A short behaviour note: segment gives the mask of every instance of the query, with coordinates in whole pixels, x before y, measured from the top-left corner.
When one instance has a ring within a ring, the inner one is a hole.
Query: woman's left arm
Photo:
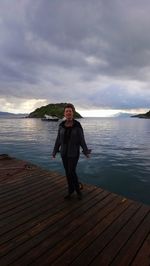
[[[83,129],[82,127],[79,128],[80,136],[80,146],[82,147],[83,151],[84,154],[88,157],[89,157],[90,151],[87,146],[86,142],[85,141]]]

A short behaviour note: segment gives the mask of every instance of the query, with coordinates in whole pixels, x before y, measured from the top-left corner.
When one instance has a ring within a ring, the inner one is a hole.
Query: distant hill
[[[131,113],[128,113],[120,112],[114,115],[114,117],[116,117],[127,118],[131,116]]]
[[[39,108],[38,108],[32,112],[27,116],[30,118],[43,118],[45,114],[52,116],[56,116],[61,119],[64,117],[64,108],[66,104],[67,103],[58,103],[54,104],[49,104],[45,106],[43,106]],[[74,117],[77,118],[82,118],[82,116],[77,112],[76,111]]]
[[[131,117],[135,117],[142,118],[150,119],[150,111],[148,111],[148,112],[144,114],[140,114],[131,116]]]
[[[16,118],[21,117],[25,117],[29,114],[20,114],[22,113],[16,114],[8,112],[4,112],[0,111],[0,117],[3,118]]]

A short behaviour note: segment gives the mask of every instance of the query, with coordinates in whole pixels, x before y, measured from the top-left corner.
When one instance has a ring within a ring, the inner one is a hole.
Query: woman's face
[[[72,108],[68,107],[69,108],[65,108],[64,115],[67,120],[72,120],[73,118],[73,113],[74,115]]]

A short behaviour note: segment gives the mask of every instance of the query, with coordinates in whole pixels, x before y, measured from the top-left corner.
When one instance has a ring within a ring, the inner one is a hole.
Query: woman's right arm
[[[55,158],[56,154],[59,150],[61,142],[60,144],[60,127],[59,127],[57,136],[54,147],[52,155],[53,158]]]

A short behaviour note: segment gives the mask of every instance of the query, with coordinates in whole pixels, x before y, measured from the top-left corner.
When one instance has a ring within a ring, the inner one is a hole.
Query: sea
[[[150,204],[150,119],[129,118],[123,118],[83,118],[79,120],[84,130],[85,138],[88,148],[92,150],[90,157],[87,159],[83,154],[81,149],[80,159],[77,168],[77,172],[81,182],[98,186],[104,189],[121,195],[128,198],[142,202],[146,204]],[[23,118],[0,118],[0,154],[4,153],[16,158],[26,160],[30,162],[52,171],[56,171],[64,175],[64,171],[61,160],[60,154],[58,154],[54,160],[51,156],[58,130],[59,122],[52,122],[42,121],[41,119]]]

